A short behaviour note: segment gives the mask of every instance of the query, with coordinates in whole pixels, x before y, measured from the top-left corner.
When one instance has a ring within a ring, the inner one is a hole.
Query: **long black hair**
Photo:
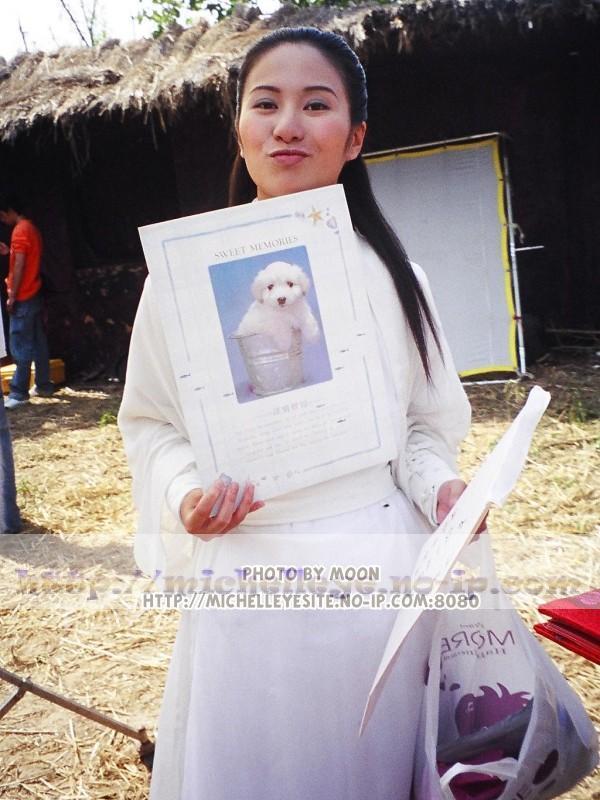
[[[430,330],[441,355],[441,347],[435,322],[422,289],[415,275],[403,246],[382,212],[374,196],[364,161],[360,155],[344,165],[338,180],[344,187],[353,226],[369,243],[384,263],[390,273],[420,356],[427,379],[431,378],[429,357],[426,338],[426,325]],[[236,101],[236,124],[239,120],[241,104],[248,74],[262,55],[280,45],[291,43],[311,45],[320,51],[339,73],[345,87],[350,109],[350,119],[353,126],[367,120],[367,89],[365,72],[356,54],[341,37],[333,33],[309,27],[279,28],[266,35],[253,45],[246,54],[238,75]],[[237,153],[231,172],[229,186],[229,206],[250,202],[256,197],[256,186],[249,174],[244,159]]]

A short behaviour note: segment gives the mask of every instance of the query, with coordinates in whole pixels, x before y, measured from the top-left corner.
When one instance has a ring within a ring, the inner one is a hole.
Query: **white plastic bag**
[[[483,608],[472,611],[444,611],[439,614],[432,642],[424,704],[421,717],[412,796],[416,800],[539,800],[557,797],[592,771],[598,762],[598,742],[594,728],[577,696],[524,624],[506,596],[499,590],[488,534],[484,534],[464,552],[464,561],[480,564],[480,573],[495,590],[484,594]],[[456,743],[461,737],[490,726],[523,709],[532,699],[531,714],[520,749],[508,758],[499,748],[490,750],[490,758],[483,757],[483,763],[449,763],[441,778],[436,757],[437,744]]]

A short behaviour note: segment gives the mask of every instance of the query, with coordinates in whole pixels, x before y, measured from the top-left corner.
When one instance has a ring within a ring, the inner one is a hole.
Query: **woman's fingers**
[[[231,519],[235,509],[235,505],[239,488],[239,483],[232,482],[225,490],[220,508],[217,514],[213,518],[213,525],[217,526],[217,532],[225,532],[225,528],[230,525]]]
[[[186,494],[181,502],[180,509],[180,516],[185,526],[188,517],[194,510],[196,506],[204,494],[202,490],[198,488],[190,491]]]
[[[460,479],[453,479],[443,483],[439,488],[437,500],[436,516],[438,524],[444,520],[451,510],[466,487],[466,483]]]
[[[239,504],[236,510],[236,502],[240,484],[232,483],[227,486],[221,480],[217,480],[205,493],[200,490],[193,490],[186,495],[181,506],[181,516],[185,527],[188,532],[204,540],[226,533],[241,523],[248,513],[255,511],[264,506],[263,501],[254,501],[254,487],[251,483],[246,486]],[[212,510],[220,500],[220,505],[217,513],[213,515]]]
[[[437,513],[438,524],[442,522],[450,512],[466,488],[467,484],[463,481],[459,479],[453,479],[442,484],[438,492]],[[486,513],[482,521],[477,529],[476,534],[482,533],[486,529],[488,513]]]
[[[240,524],[248,514],[261,508],[265,505],[262,501],[254,501],[254,492],[255,488],[253,484],[247,484],[243,494],[239,505],[232,518],[232,527]]]
[[[476,531],[476,535],[480,534],[481,533],[487,532],[487,521],[489,512],[486,512],[485,516],[483,518],[481,523]]]
[[[200,499],[196,504],[192,512],[190,521],[196,524],[201,523],[210,517],[212,509],[225,491],[227,487],[220,481],[216,481],[203,493]]]
[[[233,513],[231,521],[233,527],[239,524],[245,517],[249,511],[252,502],[254,490],[254,486],[248,483],[245,488],[238,506]]]
[[[189,533],[196,534],[214,532],[211,527],[210,531],[206,528],[212,524],[211,511],[226,489],[222,481],[218,480],[204,492],[200,490],[194,490],[186,495],[182,502],[181,515],[184,526]],[[198,492],[201,494],[198,498]]]

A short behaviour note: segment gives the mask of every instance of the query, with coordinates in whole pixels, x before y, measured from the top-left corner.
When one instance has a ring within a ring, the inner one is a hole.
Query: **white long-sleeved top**
[[[358,235],[358,247],[392,405],[397,457],[388,465],[375,467],[269,500],[263,509],[248,516],[243,524],[260,525],[314,519],[351,511],[382,499],[396,484],[434,526],[437,496],[441,484],[457,476],[456,452],[470,425],[470,407],[442,331],[428,282],[420,267],[413,265],[437,324],[443,354],[442,358],[429,331],[427,339],[432,381],[428,382],[389,272],[367,242]],[[191,560],[195,549],[202,541],[185,533],[177,514],[183,495],[200,485],[160,319],[157,299],[148,278],[141,297],[131,341],[125,389],[118,420],[133,478],[133,493],[139,516],[134,555],[141,569],[150,574],[167,571]]]

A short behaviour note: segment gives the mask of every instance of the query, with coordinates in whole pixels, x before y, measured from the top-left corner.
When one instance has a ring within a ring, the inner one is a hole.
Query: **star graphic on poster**
[[[312,211],[307,216],[311,219],[312,219],[314,224],[316,225],[318,221],[323,221],[322,216],[321,217],[322,212],[312,207]]]

